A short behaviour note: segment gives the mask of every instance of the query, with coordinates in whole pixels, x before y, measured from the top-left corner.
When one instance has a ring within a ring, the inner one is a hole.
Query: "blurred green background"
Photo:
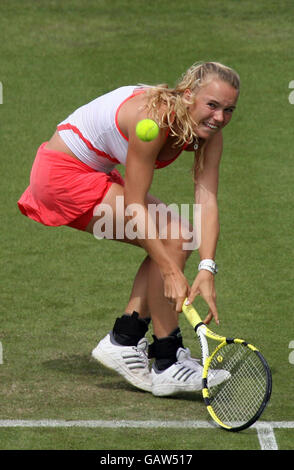
[[[140,83],[154,84],[166,82],[172,85],[191,64],[200,60],[215,60],[235,68],[241,76],[241,95],[231,123],[224,131],[224,153],[221,166],[219,197],[221,232],[217,253],[219,271],[216,280],[221,327],[217,330],[231,336],[242,336],[258,346],[269,361],[273,375],[273,392],[271,401],[261,419],[271,421],[292,421],[294,417],[292,402],[294,364],[289,363],[289,342],[294,339],[292,306],[293,290],[293,130],[294,106],[289,103],[289,82],[294,79],[293,48],[293,2],[266,0],[254,1],[172,0],[150,1],[104,0],[0,0],[0,80],[3,86],[3,102],[0,106],[1,192],[1,302],[0,340],[3,347],[3,362],[0,366],[0,419],[119,419],[200,420],[208,419],[200,394],[161,399],[134,389],[118,376],[95,363],[90,356],[92,348],[111,328],[116,317],[121,315],[128,300],[133,278],[144,255],[142,250],[103,240],[99,242],[89,235],[69,228],[48,228],[29,220],[18,212],[17,201],[29,182],[29,174],[38,146],[52,135],[57,124],[79,106],[119,86]],[[229,434],[219,430],[170,431],[163,440],[161,431],[127,430],[31,430],[5,428],[0,430],[2,449],[68,448],[119,449],[253,449],[259,447],[255,431],[251,429],[239,434]],[[167,203],[193,203],[192,155],[185,153],[172,165],[156,172],[151,192]],[[184,342],[196,356],[200,352],[193,332],[181,317]],[[279,449],[293,448],[293,430],[276,433]],[[187,264],[186,277],[193,282],[199,257],[195,252]],[[199,299],[197,304],[203,316],[206,312],[206,305]]]

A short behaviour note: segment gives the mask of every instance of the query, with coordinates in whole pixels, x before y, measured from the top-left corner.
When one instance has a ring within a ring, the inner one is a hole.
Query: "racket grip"
[[[198,313],[192,304],[186,305],[185,303],[187,299],[186,298],[183,304],[182,309],[182,310],[187,319],[194,329],[196,329],[196,326],[200,323],[202,323],[202,321]]]

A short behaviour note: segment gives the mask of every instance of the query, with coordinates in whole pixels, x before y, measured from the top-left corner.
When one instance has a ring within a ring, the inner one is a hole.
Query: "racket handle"
[[[198,313],[192,304],[186,305],[185,304],[185,303],[187,299],[186,298],[183,304],[182,309],[182,310],[187,319],[194,329],[196,330],[197,325],[201,324],[203,323]]]

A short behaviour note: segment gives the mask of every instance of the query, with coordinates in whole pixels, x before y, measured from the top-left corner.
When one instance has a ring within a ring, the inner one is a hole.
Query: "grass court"
[[[119,86],[140,83],[154,84],[167,82],[172,85],[191,64],[200,60],[216,60],[235,68],[241,76],[241,95],[231,123],[224,131],[224,152],[221,167],[219,198],[221,230],[217,253],[219,269],[216,281],[221,326],[216,331],[229,336],[241,336],[260,348],[271,366],[273,377],[273,396],[261,419],[262,423],[278,423],[279,427],[269,426],[278,450],[294,449],[294,428],[285,425],[294,421],[293,400],[294,363],[291,359],[291,343],[294,339],[293,314],[293,184],[294,164],[293,133],[294,105],[289,102],[289,84],[294,78],[293,47],[293,2],[268,0],[217,1],[211,0],[152,0],[148,2],[124,0],[2,0],[0,4],[0,44],[2,96],[0,100],[1,204],[0,422],[0,448],[4,450],[73,449],[250,450],[262,448],[256,427],[234,435],[212,427],[200,394],[160,399],[135,389],[121,378],[93,361],[90,354],[94,346],[109,330],[127,302],[133,278],[144,255],[142,250],[96,238],[69,228],[48,228],[29,220],[18,211],[17,200],[28,185],[31,166],[38,146],[52,135],[57,124],[79,106]],[[192,154],[184,153],[173,165],[156,172],[151,192],[167,203],[193,203]],[[42,421],[100,421],[99,427],[36,427],[14,426],[15,420]],[[165,433],[161,427],[107,427],[105,423],[126,421],[165,423],[179,421],[179,427],[169,427]],[[184,343],[197,356],[200,352],[191,327],[181,318]],[[199,258],[196,251],[189,260],[186,271],[188,281],[193,282]],[[191,421],[208,423],[206,427],[186,428],[180,426]],[[199,299],[195,305],[203,316],[206,312],[206,305]]]

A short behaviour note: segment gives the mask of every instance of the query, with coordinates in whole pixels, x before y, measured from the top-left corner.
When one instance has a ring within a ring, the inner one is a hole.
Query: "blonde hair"
[[[229,84],[239,92],[240,88],[240,78],[236,71],[229,67],[217,62],[199,62],[192,65],[182,76],[174,88],[169,88],[167,84],[162,84],[150,87],[147,92],[147,107],[148,113],[158,124],[162,128],[169,128],[171,135],[176,137],[176,145],[191,144],[195,138],[198,143],[197,132],[194,130],[197,125],[191,117],[188,108],[194,102],[195,96],[200,89],[202,87],[208,83],[209,79],[217,78]],[[203,166],[203,158],[205,142],[199,142],[199,151],[197,151],[197,165],[200,170]],[[183,93],[188,89],[192,92],[190,101]]]

